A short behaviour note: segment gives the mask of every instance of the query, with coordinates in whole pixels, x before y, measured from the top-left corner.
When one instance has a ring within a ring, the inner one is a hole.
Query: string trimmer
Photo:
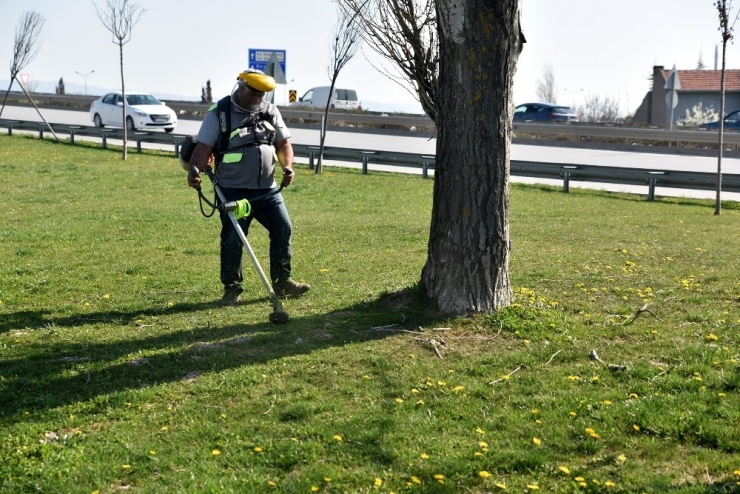
[[[198,191],[200,199],[205,201],[211,207],[227,213],[246,251],[266,290],[273,305],[273,310],[268,319],[273,323],[280,324],[288,322],[289,318],[288,314],[284,311],[281,303],[274,291],[254,253],[245,235],[238,222],[238,220],[251,214],[251,206],[250,201],[243,199],[236,201],[226,202],[225,198],[219,186],[216,178],[211,168],[207,168],[205,172],[210,180],[218,197],[219,200],[217,205],[212,204],[205,198],[200,190]],[[253,202],[278,193],[283,189],[282,184],[278,190],[252,199]],[[192,166],[190,172],[193,175],[197,175],[198,171],[196,167]],[[285,171],[289,174],[293,172],[290,170]]]

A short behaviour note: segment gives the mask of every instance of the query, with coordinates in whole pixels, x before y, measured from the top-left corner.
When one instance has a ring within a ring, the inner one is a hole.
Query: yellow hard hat
[[[274,91],[276,85],[274,78],[259,71],[255,71],[254,69],[248,69],[248,70],[240,73],[237,78],[239,80],[253,88],[259,91],[266,92]]]

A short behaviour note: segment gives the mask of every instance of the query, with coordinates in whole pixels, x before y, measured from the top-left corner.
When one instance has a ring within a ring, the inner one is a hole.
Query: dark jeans
[[[270,278],[273,284],[277,282],[286,280],[290,277],[292,252],[291,241],[292,225],[281,194],[276,193],[254,202],[250,200],[268,193],[272,189],[245,189],[221,188],[227,202],[245,199],[249,200],[252,208],[250,215],[238,221],[244,234],[248,235],[250,224],[254,218],[268,230],[270,242]],[[243,245],[227,213],[221,212],[220,217],[222,225],[221,236],[221,263],[220,278],[226,288],[239,287],[243,281],[242,262]]]

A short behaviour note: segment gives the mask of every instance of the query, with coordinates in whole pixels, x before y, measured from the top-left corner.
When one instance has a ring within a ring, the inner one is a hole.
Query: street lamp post
[[[83,76],[84,80],[85,90],[85,96],[87,95],[87,91],[86,80],[87,76],[92,75],[90,74],[94,73],[94,70],[93,70],[86,74],[76,71],[76,73],[82,76]]]
[[[578,90],[574,90],[564,89],[564,90],[572,94],[572,106],[575,110],[575,95],[583,91],[583,88],[582,88]]]

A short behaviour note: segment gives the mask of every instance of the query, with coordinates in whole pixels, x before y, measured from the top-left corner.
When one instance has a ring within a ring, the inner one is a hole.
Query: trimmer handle
[[[205,171],[206,174],[210,180],[212,184],[216,184],[216,179],[212,169],[208,166]],[[190,174],[192,177],[196,177],[199,173],[201,173],[199,169],[194,165],[191,165],[190,170]]]

